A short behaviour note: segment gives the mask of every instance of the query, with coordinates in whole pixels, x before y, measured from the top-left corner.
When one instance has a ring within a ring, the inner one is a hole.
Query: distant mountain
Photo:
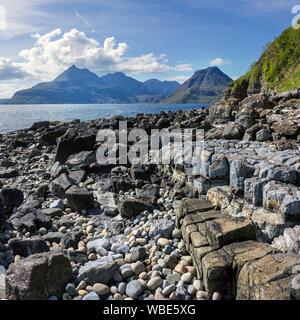
[[[176,81],[163,81],[163,82],[156,79],[152,79],[145,81],[144,84],[150,91],[154,93],[165,97],[169,95],[179,87],[180,85],[181,84]]]
[[[6,103],[9,99],[8,98],[6,99],[0,99],[0,104],[2,104]]]
[[[8,103],[15,104],[54,104],[77,103],[124,103],[122,102],[130,103],[131,101],[124,91],[118,89],[100,79],[97,75],[91,72],[87,69],[80,69],[73,65],[51,82],[41,83],[29,89],[19,91],[15,93]]]
[[[223,91],[232,80],[217,67],[209,67],[209,68],[196,71],[193,76],[186,81],[165,99],[161,102],[168,103],[202,103],[209,104],[220,100]]]
[[[160,93],[166,91],[166,84],[157,80],[162,84],[162,90],[153,90],[143,83],[125,75],[120,72],[99,77],[87,69],[80,69],[73,65],[52,81],[41,83],[29,89],[19,91],[14,94],[12,98],[7,101],[8,104],[60,104],[75,103],[79,104],[90,103],[125,103],[152,102],[160,100],[168,95]]]

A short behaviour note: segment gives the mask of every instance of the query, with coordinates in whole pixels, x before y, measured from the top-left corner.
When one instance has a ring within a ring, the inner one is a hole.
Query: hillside
[[[266,45],[265,50],[257,62],[254,63],[246,74],[229,85],[229,88],[233,97],[241,100],[249,94],[259,93],[262,88],[268,88],[276,90],[278,92],[284,92],[294,89],[300,85],[300,31],[290,27],[283,32],[280,36],[276,38],[274,42]]]
[[[209,104],[218,101],[220,98],[224,89],[232,80],[217,67],[209,67],[209,68],[196,71],[192,77],[190,78],[179,87],[170,95],[165,99],[161,102],[170,103],[205,103]]]

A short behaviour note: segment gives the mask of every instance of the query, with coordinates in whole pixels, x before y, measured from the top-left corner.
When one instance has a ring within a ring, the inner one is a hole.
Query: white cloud
[[[210,61],[210,63],[211,66],[219,66],[227,64],[231,64],[231,61],[225,61],[224,59],[220,58],[216,58]]]
[[[180,72],[187,71],[191,71],[192,69],[192,65],[190,64],[179,64],[181,65],[177,65],[174,67],[174,71]]]
[[[40,79],[44,81],[50,80],[57,75],[73,64],[81,68],[87,68],[101,74],[118,71],[135,74],[144,73],[159,73],[175,69],[166,64],[165,53],[155,57],[154,53],[150,53],[135,57],[124,57],[125,53],[128,51],[129,47],[126,43],[117,43],[114,37],[107,37],[102,45],[95,39],[87,37],[85,33],[75,29],[65,33],[62,33],[61,29],[56,29],[44,35],[37,34],[31,35],[36,40],[32,48],[20,51],[19,55],[22,61],[15,62],[7,61],[8,64],[12,64],[16,69],[22,71],[24,75],[30,74],[33,78]],[[4,62],[2,68],[6,67]],[[1,71],[1,63],[0,65],[0,73]],[[17,77],[21,78],[21,74]]]

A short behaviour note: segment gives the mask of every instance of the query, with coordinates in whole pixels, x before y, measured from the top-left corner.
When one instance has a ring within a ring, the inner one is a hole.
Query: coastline
[[[149,115],[143,114],[127,118],[119,116],[87,122],[77,120],[66,123],[45,121],[34,123],[31,127],[1,136],[0,174],[2,194],[1,212],[2,224],[0,264],[5,267],[5,294],[0,297],[10,299],[119,300],[144,299],[196,300],[243,299],[292,299],[295,293],[291,287],[292,267],[300,264],[295,255],[299,250],[298,220],[300,197],[299,179],[300,157],[298,148],[289,148],[300,142],[285,142],[286,149],[277,141],[252,141],[214,137],[220,128],[225,136],[227,126],[234,127],[236,122],[215,125],[211,118],[221,119],[214,107]],[[139,128],[148,132],[152,129],[205,129],[204,149],[199,156],[199,175],[186,175],[185,166],[172,163],[165,165],[99,165],[96,158],[98,144],[96,137],[99,130],[109,128],[117,132],[119,121],[127,120],[130,128]],[[37,266],[41,266],[48,276],[41,291],[34,275]],[[272,276],[275,263],[281,276],[272,283],[272,290],[264,279]],[[246,281],[249,277],[257,280],[258,291]],[[54,272],[60,264],[60,273]]]

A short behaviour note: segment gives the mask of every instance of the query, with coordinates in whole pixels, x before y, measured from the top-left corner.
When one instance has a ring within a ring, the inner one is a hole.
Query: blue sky
[[[262,52],[262,48],[267,42],[271,41],[290,25],[293,18],[292,7],[300,2],[287,0],[214,0],[84,0],[0,0],[0,98],[9,97],[17,90],[29,87],[41,81],[50,81],[74,62],[79,67],[86,67],[100,75],[110,72],[121,71],[140,80],[155,78],[162,80],[176,80],[183,81],[192,75],[195,70],[215,65],[231,77],[236,78],[244,74],[252,63],[257,60]]]

